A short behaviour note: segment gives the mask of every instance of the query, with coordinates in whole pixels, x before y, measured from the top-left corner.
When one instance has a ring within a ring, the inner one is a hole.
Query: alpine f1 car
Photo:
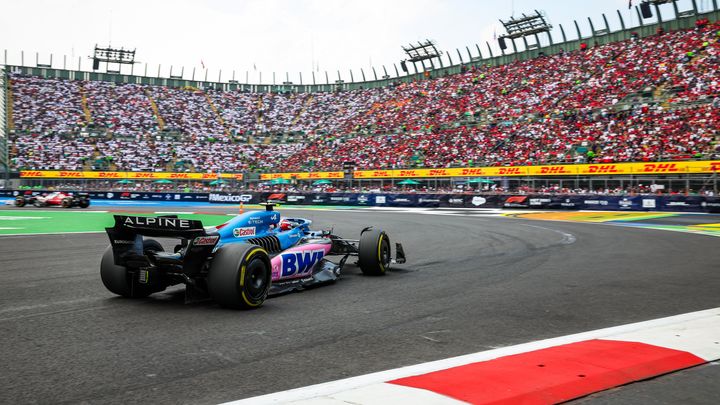
[[[29,194],[16,196],[15,205],[18,207],[31,206],[40,207],[57,206],[65,208],[70,208],[75,207],[86,208],[90,206],[90,201],[89,194],[85,193],[76,193],[54,192],[44,196],[42,195],[35,195]]]
[[[377,276],[384,275],[392,264],[405,263],[404,249],[400,243],[395,243],[395,258],[391,258],[391,240],[384,231],[370,227],[363,229],[358,240],[344,239],[327,230],[317,231],[310,230],[311,220],[299,218],[282,218],[273,208],[273,204],[266,204],[266,211],[250,211],[239,215],[217,227],[206,228],[197,220],[180,219],[176,216],[147,217],[115,215],[115,226],[106,229],[110,242],[101,260],[101,279],[110,292],[126,297],[137,298],[165,290],[169,286],[184,282],[186,302],[209,298],[226,307],[244,309],[259,308],[268,296],[333,282],[339,278],[347,259],[351,256],[357,257],[357,264],[365,275]],[[165,252],[161,244],[148,236],[180,239],[173,252]],[[328,260],[329,255],[340,257],[336,262]]]

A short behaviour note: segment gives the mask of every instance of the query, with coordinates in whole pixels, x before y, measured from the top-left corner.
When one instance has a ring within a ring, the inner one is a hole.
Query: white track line
[[[313,385],[226,403],[235,405],[246,404],[275,404],[314,399],[316,403],[338,403],[324,397],[410,376],[419,375],[473,363],[495,359],[501,357],[594,339],[612,339],[648,342],[650,344],[676,339],[671,347],[690,352],[708,361],[717,360],[720,356],[720,308],[705,310],[652,320],[607,328],[543,340],[445,359]],[[685,344],[680,343],[683,335],[689,336]]]

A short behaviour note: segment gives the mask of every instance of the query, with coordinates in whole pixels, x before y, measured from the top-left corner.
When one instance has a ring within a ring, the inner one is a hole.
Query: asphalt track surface
[[[314,219],[316,227],[333,228],[337,234],[354,238],[365,225],[376,224],[385,229],[393,240],[403,241],[409,262],[384,277],[363,277],[355,266],[347,265],[342,279],[333,285],[271,299],[257,311],[224,310],[211,302],[185,305],[178,288],[140,300],[118,299],[104,289],[99,277],[99,259],[108,242],[103,234],[52,235],[0,237],[0,368],[0,403],[106,403],[203,404],[234,400],[317,383],[521,343],[720,306],[719,240],[714,237],[627,227],[476,216],[443,216],[400,213],[284,210],[285,214]],[[720,367],[709,365],[588,397],[582,403],[640,403],[659,402],[714,403],[719,394]]]

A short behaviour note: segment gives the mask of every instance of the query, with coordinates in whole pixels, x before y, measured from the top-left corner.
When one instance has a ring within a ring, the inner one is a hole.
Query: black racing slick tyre
[[[103,283],[108,290],[113,293],[128,298],[141,298],[146,297],[152,293],[164,290],[165,286],[157,282],[145,284],[141,283],[137,280],[137,274],[129,272],[127,268],[123,266],[118,266],[114,262],[112,246],[108,246],[103,255],[101,262],[101,278]],[[163,251],[162,245],[158,242],[151,239],[147,239],[143,241],[143,248],[144,252],[151,251]]]
[[[19,197],[15,199],[15,206],[20,207],[24,207],[26,204],[25,198]]]
[[[88,208],[90,205],[90,200],[80,200],[78,204],[79,207],[82,208]]]
[[[254,309],[260,307],[267,297],[271,284],[271,263],[267,252],[259,246],[241,243],[232,243],[219,247],[212,260],[207,279],[208,290],[211,297],[222,306],[237,309]]]
[[[391,261],[390,242],[389,238],[384,231],[370,228],[361,233],[358,249],[359,266],[363,274],[367,275],[376,276],[384,275],[388,269]]]
[[[64,208],[71,208],[72,206],[72,198],[68,197],[67,197],[62,200],[61,205]]]

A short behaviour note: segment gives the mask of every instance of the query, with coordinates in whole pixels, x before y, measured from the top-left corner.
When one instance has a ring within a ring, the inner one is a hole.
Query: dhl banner
[[[354,171],[354,179],[401,178],[456,177],[502,177],[525,176],[577,176],[600,175],[629,175],[658,174],[695,174],[720,172],[720,161],[686,161],[684,162],[658,162],[624,163],[573,164],[564,165],[530,166],[500,167],[454,168],[434,169],[407,169]]]
[[[220,178],[242,180],[243,176],[241,173],[185,173],[163,172],[118,172],[96,171],[20,171],[20,178],[42,178],[65,179],[114,179],[121,180],[125,179],[138,180],[148,179],[151,180],[161,179],[178,180],[215,180]]]
[[[281,173],[261,174],[260,177],[261,180],[270,180],[274,179],[279,178],[289,179],[294,178],[302,180],[305,179],[340,179],[344,178],[344,173],[341,171],[337,171],[335,172],[303,172]]]
[[[421,169],[363,170],[354,172],[354,179],[413,178],[470,177],[575,176],[612,175],[675,174],[696,174],[720,172],[720,161],[687,161],[681,162],[604,163],[533,166],[455,168]],[[185,173],[163,172],[118,172],[96,171],[31,171],[20,171],[20,178],[91,179],[143,179],[214,180],[220,178],[242,180],[244,176],[240,173]],[[278,178],[306,180],[321,179],[343,179],[345,174],[341,171],[332,172],[303,172],[269,173],[259,175],[261,180],[270,180]]]

